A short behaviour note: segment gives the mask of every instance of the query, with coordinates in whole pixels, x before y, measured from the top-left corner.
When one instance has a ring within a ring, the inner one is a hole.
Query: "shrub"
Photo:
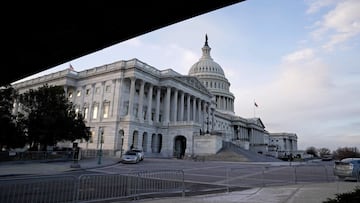
[[[335,198],[329,198],[325,201],[322,203],[359,203],[360,201],[360,186],[358,186],[353,190],[355,191],[344,193],[338,194],[337,193]]]

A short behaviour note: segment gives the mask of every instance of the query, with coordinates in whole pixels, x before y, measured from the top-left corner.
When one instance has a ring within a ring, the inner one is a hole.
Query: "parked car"
[[[333,159],[333,155],[329,154],[325,154],[327,155],[324,155],[321,157],[322,161],[332,161]]]
[[[133,148],[135,149],[130,150],[137,153],[138,153],[139,157],[140,157],[140,161],[144,160],[144,151],[141,149]]]
[[[334,164],[334,175],[338,177],[340,179],[350,179],[360,181],[360,158],[346,158],[339,161],[335,161]]]
[[[127,151],[122,157],[121,162],[124,163],[135,163],[135,164],[139,162],[140,161],[140,157],[138,153],[133,151]]]

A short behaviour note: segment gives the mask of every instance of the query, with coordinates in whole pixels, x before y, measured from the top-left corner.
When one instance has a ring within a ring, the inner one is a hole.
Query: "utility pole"
[[[99,142],[100,146],[98,153],[98,165],[99,165],[101,164],[102,152],[103,134],[104,132],[102,127],[99,127],[98,139],[100,143]]]

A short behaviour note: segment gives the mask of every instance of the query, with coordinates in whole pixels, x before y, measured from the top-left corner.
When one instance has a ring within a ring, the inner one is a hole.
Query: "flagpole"
[[[255,98],[254,101],[253,105],[254,111],[254,119],[256,117],[255,110],[256,106],[255,108]]]

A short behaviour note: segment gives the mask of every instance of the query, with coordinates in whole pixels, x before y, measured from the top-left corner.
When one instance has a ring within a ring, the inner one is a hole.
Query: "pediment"
[[[204,93],[211,95],[211,94],[207,89],[196,77],[192,76],[178,76],[180,77],[175,77],[184,83]]]
[[[252,118],[248,119],[249,121],[257,125],[263,127],[261,128],[265,128],[265,126],[261,120],[260,118]]]

